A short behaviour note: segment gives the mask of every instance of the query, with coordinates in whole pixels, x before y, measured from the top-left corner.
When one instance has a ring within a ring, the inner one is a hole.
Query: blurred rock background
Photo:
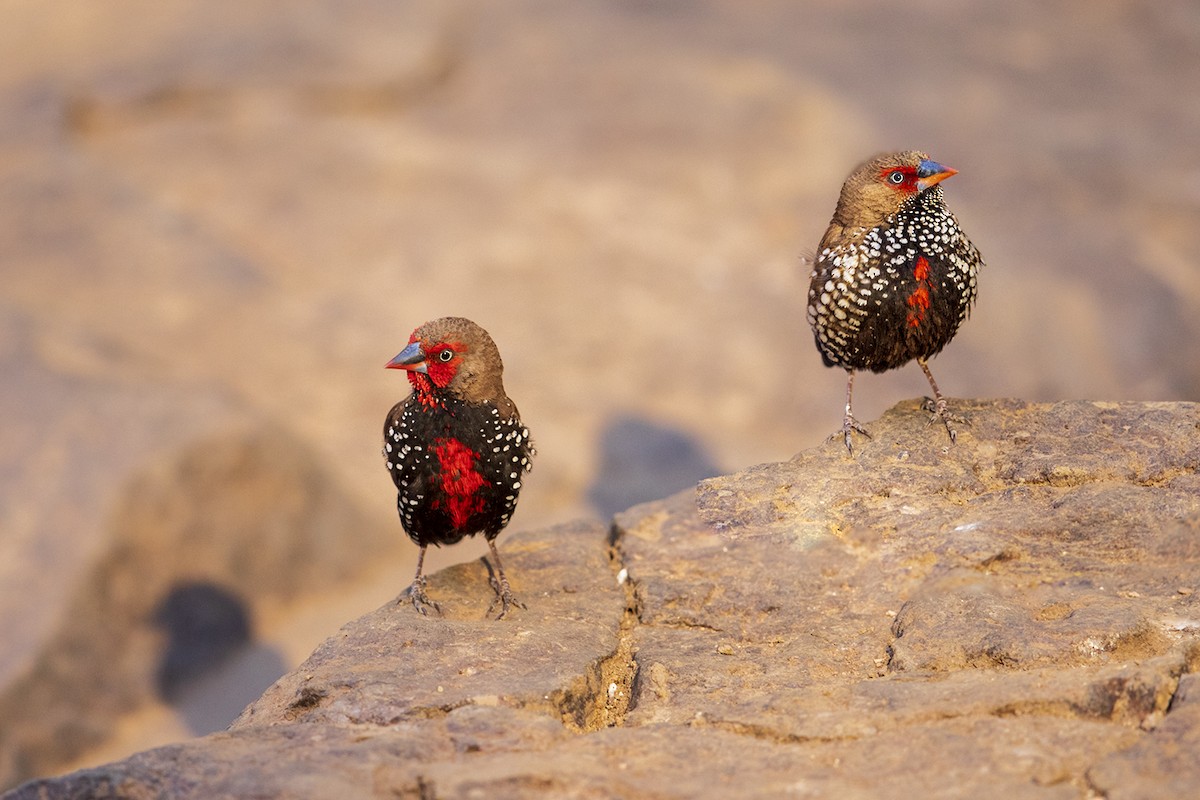
[[[408,386],[383,366],[421,321],[447,314],[470,316],[491,331],[505,356],[508,383],[540,450],[514,528],[606,515],[720,471],[787,457],[824,439],[840,422],[844,374],[822,368],[803,317],[807,265],[849,169],[876,150],[916,147],[961,171],[946,187],[953,209],[988,261],[975,314],[935,367],[950,396],[1197,400],[1200,386],[1200,6],[1186,0],[1152,3],[817,2],[455,2],[203,0],[9,0],[0,27],[0,668],[0,785],[218,728],[341,623],[389,600],[409,582],[415,554],[394,516],[392,487],[378,455],[382,417]],[[927,386],[916,368],[858,381],[855,407],[864,421]],[[433,568],[481,555],[476,542],[434,554]]]

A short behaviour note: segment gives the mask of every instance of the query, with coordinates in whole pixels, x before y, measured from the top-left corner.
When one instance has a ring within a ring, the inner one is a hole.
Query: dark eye
[[[903,183],[905,179],[904,173],[898,170],[897,170],[890,173],[888,177],[891,183],[899,185]]]
[[[454,351],[450,349],[445,349],[439,353],[438,357],[440,361],[444,362],[448,362],[453,359],[454,355]]]

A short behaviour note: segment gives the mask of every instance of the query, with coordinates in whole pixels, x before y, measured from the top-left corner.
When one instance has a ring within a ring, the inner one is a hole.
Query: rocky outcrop
[[[506,353],[506,380],[541,451],[515,523],[526,530],[621,510],[743,465],[786,458],[836,426],[843,376],[822,368],[801,316],[810,256],[849,169],[869,152],[918,146],[962,170],[948,190],[957,214],[988,260],[976,311],[936,366],[945,390],[962,395],[1200,398],[1200,248],[1195,171],[1199,118],[1178,87],[1200,83],[1200,29],[1188,0],[1093,10],[1078,3],[920,2],[898,10],[887,0],[483,3],[460,0],[348,0],[283,4],[269,0],[7,0],[0,52],[0,396],[0,513],[0,784],[59,768],[62,750],[134,725],[111,717],[197,667],[147,645],[115,646],[108,623],[125,618],[93,600],[120,539],[109,525],[125,514],[151,525],[137,488],[150,473],[163,479],[155,491],[264,520],[309,518],[290,487],[307,486],[357,508],[328,528],[355,538],[249,584],[306,593],[310,609],[333,576],[309,571],[377,566],[403,581],[416,555],[400,533],[377,449],[382,417],[406,387],[380,367],[422,320],[462,313],[486,325]],[[187,550],[145,528],[130,540],[143,584],[197,598]],[[246,497],[231,472],[207,489],[171,466],[214,458],[245,443],[260,484],[278,487]],[[865,419],[925,384],[914,368],[859,381],[856,403]],[[287,653],[306,652],[328,625],[292,617]],[[17,720],[88,726],[82,739],[54,726],[18,747]],[[213,608],[231,591],[254,619],[254,602],[206,570]],[[58,675],[64,658],[75,665],[47,692],[17,682],[22,674]],[[250,635],[280,653],[268,622]],[[467,546],[429,555],[435,565],[461,558]],[[101,668],[142,676],[136,684],[101,676]],[[123,607],[153,614],[163,596]],[[228,642],[247,629],[230,614]],[[214,519],[213,536],[238,527]]]
[[[362,549],[381,551],[391,532],[373,524],[296,438],[218,394],[75,375],[35,364],[22,351],[24,332],[12,326],[8,354],[0,354],[0,412],[7,436],[0,457],[0,503],[4,524],[0,552],[0,787],[44,773],[108,736],[120,715],[170,695],[198,671],[247,642],[262,606],[295,597],[299,588],[329,587],[356,573]]]
[[[432,575],[429,592],[447,609],[446,618],[422,618],[402,603],[388,605],[347,625],[243,712],[229,731],[17,789],[7,798],[174,797],[771,796],[1184,797],[1200,780],[1195,754],[1200,718],[1200,408],[1192,404],[991,401],[956,404],[971,420],[954,446],[908,401],[868,426],[874,435],[850,458],[836,438],[787,462],[761,465],[618,515],[611,530],[584,523],[513,535],[503,545],[514,587],[529,607],[500,623],[483,618],[489,594],[485,565],[475,561]]]
[[[843,377],[821,367],[801,315],[810,256],[849,168],[872,151],[918,146],[962,170],[948,190],[956,211],[987,259],[978,308],[936,368],[948,392],[1029,397],[1200,398],[1200,238],[1195,173],[1199,117],[1178,88],[1200,82],[1200,29],[1188,0],[1093,10],[1080,4],[927,2],[904,7],[883,0],[520,4],[425,0],[282,4],[268,0],[8,0],[0,54],[0,619],[0,786],[63,768],[63,756],[104,737],[112,754],[230,722],[233,712],[330,630],[328,622],[260,614],[264,599],[299,592],[310,609],[337,577],[378,565],[380,590],[336,619],[354,618],[412,573],[415,551],[400,534],[377,448],[382,416],[404,391],[403,381],[379,368],[417,324],[439,314],[465,314],[486,325],[506,353],[507,382],[541,450],[515,525],[532,530],[592,514],[601,517],[746,464],[782,459],[819,440],[836,424]],[[215,655],[161,629],[158,612],[174,631],[213,629],[229,648],[250,635],[272,663],[232,691],[212,688],[156,708],[179,723],[162,731],[119,714],[172,691]],[[860,381],[856,400],[865,419],[924,384],[914,368]],[[437,566],[464,557],[467,545],[429,556]],[[323,548],[306,546],[310,520]]]

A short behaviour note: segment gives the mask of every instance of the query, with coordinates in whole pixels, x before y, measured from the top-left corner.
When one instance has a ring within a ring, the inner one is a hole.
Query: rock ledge
[[[580,523],[512,536],[503,544],[510,576],[529,608],[500,623],[486,620],[487,574],[479,561],[444,570],[429,583],[448,616],[429,620],[392,603],[347,625],[255,702],[223,733],[139,754],[119,763],[26,784],[7,798],[572,796],[577,797],[880,796],[1052,798],[1186,796],[1200,781],[1200,474],[1200,407],[1183,403],[1030,403],[1002,400],[957,403],[972,421],[952,447],[941,430],[925,426],[916,402],[903,402],[869,426],[874,436],[850,459],[835,439],[783,463],[761,465],[618,515],[611,530]]]

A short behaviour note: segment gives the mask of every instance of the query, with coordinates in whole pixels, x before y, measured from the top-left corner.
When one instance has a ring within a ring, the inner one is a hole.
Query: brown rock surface
[[[168,695],[198,668],[245,644],[262,607],[347,578],[360,567],[356,548],[381,546],[365,516],[295,438],[217,394],[174,390],[156,384],[80,375],[39,365],[27,356],[28,330],[13,324],[0,363],[0,412],[6,436],[0,455],[0,499],[4,531],[0,545],[0,786],[46,772],[108,736],[118,716]],[[190,609],[178,606],[182,597],[201,602]]]
[[[354,557],[406,581],[414,551],[400,538],[377,449],[381,417],[405,388],[379,367],[418,322],[450,312],[476,318],[497,336],[507,359],[508,380],[541,450],[514,524],[524,529],[613,512],[745,464],[782,459],[837,427],[842,374],[821,368],[801,314],[805,267],[847,170],[869,151],[922,146],[963,172],[950,189],[956,211],[988,260],[977,311],[936,368],[948,393],[986,396],[1196,399],[1200,386],[1199,108],[1179,88],[1200,84],[1200,18],[1192,0],[1106,4],[927,0],[900,8],[884,0],[490,4],[437,0],[278,3],[267,0],[10,0],[0,32],[0,348],[17,415],[0,420],[3,555],[19,540],[34,561],[0,563],[15,606],[4,605],[5,632],[53,644],[65,597],[85,596],[91,549],[114,541],[87,533],[98,509],[122,507],[140,476],[189,459],[194,440],[172,424],[171,408],[255,438],[262,419],[287,454],[303,453],[336,497],[356,544],[278,580],[321,601],[307,568]],[[859,381],[856,405],[864,419],[925,386],[915,368]],[[102,437],[66,470],[55,462],[62,438],[87,429]],[[154,586],[182,577],[182,558],[154,562]],[[432,555],[436,567],[483,552],[478,541]],[[58,656],[37,647],[0,654],[27,664]],[[99,638],[71,641],[71,654],[104,652]],[[1035,659],[1045,643],[1011,644],[1017,657]],[[266,514],[275,500],[264,491],[243,508]],[[24,705],[18,716],[39,720],[56,712]],[[287,456],[268,483],[293,476]],[[306,643],[331,629],[309,622]],[[1085,488],[1072,513],[1088,514]]]
[[[9,798],[264,796],[307,797],[637,796],[641,797],[816,796],[1176,797],[1199,780],[1192,690],[1200,659],[1200,408],[1192,403],[957,402],[971,421],[953,447],[914,402],[902,403],[869,426],[875,436],[850,459],[837,438],[785,461],[706,481],[695,490],[620,513],[611,532],[592,524],[561,526],[506,539],[514,587],[530,606],[503,623],[484,619],[487,573],[480,561],[440,572],[430,582],[450,616],[427,619],[393,603],[348,625],[247,709],[229,731],[17,789]]]

